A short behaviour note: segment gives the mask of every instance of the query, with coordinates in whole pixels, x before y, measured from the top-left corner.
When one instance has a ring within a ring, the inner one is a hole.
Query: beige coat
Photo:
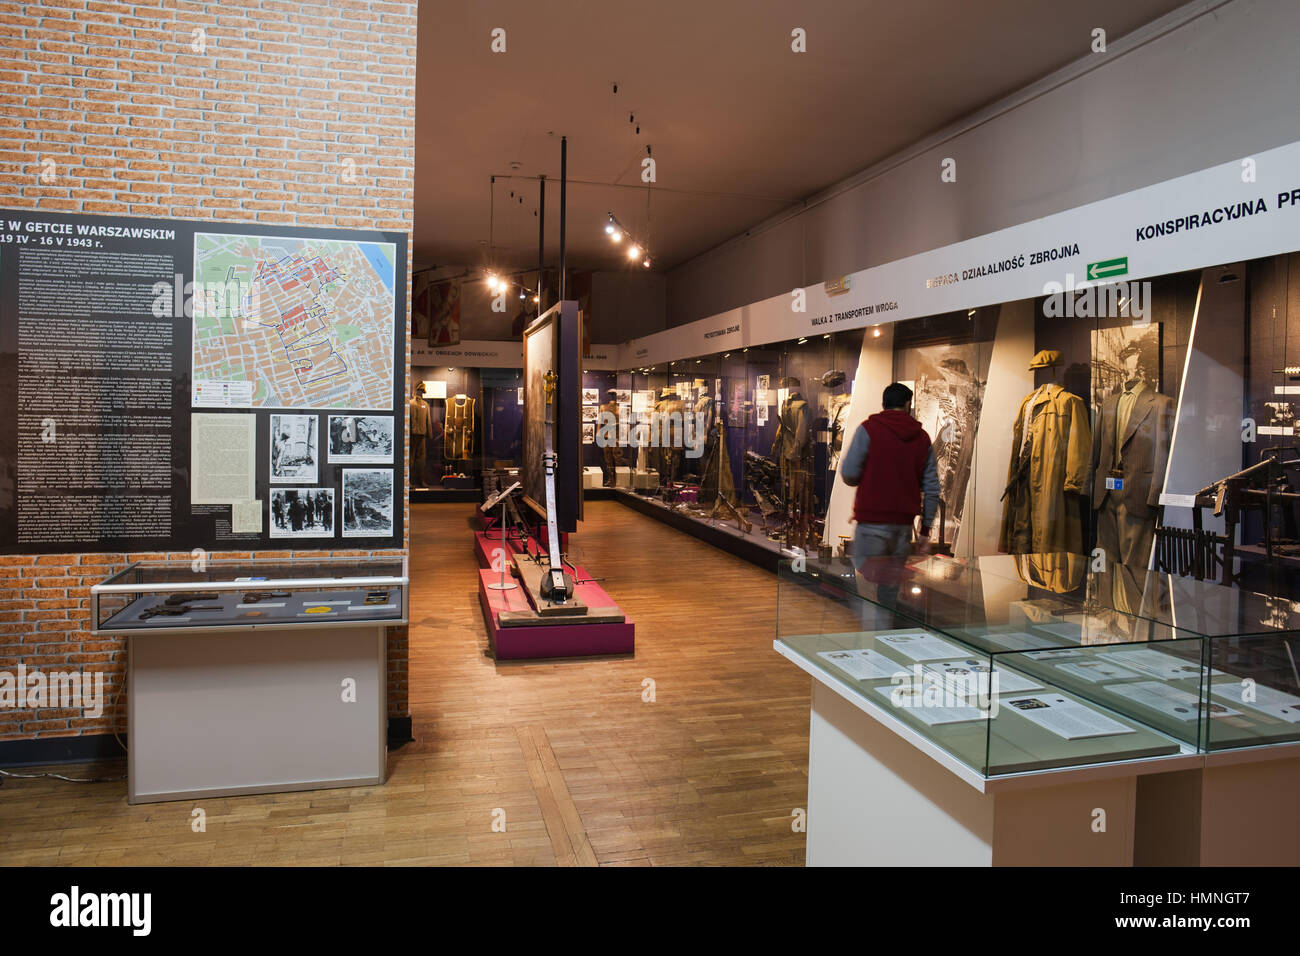
[[[1016,418],[999,545],[1001,551],[1013,554],[1067,552],[1079,554],[1083,551],[1083,514],[1081,496],[1087,493],[1092,451],[1092,435],[1086,406],[1082,400],[1058,385],[1051,385],[1028,395],[1022,402]],[[1027,425],[1030,431],[1031,457],[1026,475],[1019,474],[1021,447]]]

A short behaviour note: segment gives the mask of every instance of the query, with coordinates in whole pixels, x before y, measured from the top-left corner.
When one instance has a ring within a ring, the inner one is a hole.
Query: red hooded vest
[[[854,519],[860,523],[910,524],[922,510],[922,482],[931,449],[931,440],[918,421],[904,410],[885,410],[870,416],[861,426],[867,430],[870,445],[863,474],[856,491],[854,506]]]

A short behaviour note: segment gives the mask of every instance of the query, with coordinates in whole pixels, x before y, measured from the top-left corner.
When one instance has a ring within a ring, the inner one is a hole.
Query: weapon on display
[[[1286,470],[1300,467],[1300,457],[1283,458],[1285,452],[1297,456],[1297,449],[1288,445],[1261,449],[1261,461],[1199,490],[1194,496],[1193,529],[1156,527],[1156,559],[1158,569],[1167,573],[1191,573],[1200,580],[1219,569],[1222,585],[1233,585],[1239,575],[1233,570],[1237,554],[1236,533],[1246,510],[1256,509],[1262,512],[1264,537],[1262,549],[1267,559],[1300,557],[1300,548],[1293,512],[1283,511],[1281,525],[1276,519],[1276,506],[1296,504],[1300,499]],[[1211,508],[1213,516],[1225,519],[1223,534],[1203,528],[1202,509]]]
[[[939,533],[938,541],[930,548],[932,554],[951,557],[954,553],[951,545],[946,542],[946,514],[947,508],[942,496],[938,501]]]
[[[776,490],[780,473],[778,463],[751,450],[747,450],[744,455],[744,483],[755,501],[763,518],[765,531],[771,516],[785,514],[784,502]]]
[[[543,576],[540,589],[543,597],[553,605],[562,605],[574,596],[574,583],[572,578],[564,569],[560,554],[560,545],[556,514],[555,477],[558,460],[553,444],[553,420],[554,397],[558,376],[553,369],[547,372],[544,379],[546,404],[545,425],[545,450],[543,456],[546,500],[549,568]]]
[[[158,616],[184,616],[193,611],[221,611],[225,609],[222,605],[198,606],[185,604],[175,605],[160,604],[145,610],[140,614],[140,620],[146,620]]]
[[[737,523],[738,530],[747,533],[752,530],[752,523],[743,514],[736,505],[720,492],[715,498],[712,509],[708,516],[712,519],[716,519],[721,516],[723,520],[734,519]]]

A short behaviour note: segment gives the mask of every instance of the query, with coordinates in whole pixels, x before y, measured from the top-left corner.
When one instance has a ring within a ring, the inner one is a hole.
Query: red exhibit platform
[[[634,653],[634,623],[627,619],[617,622],[599,620],[613,612],[621,614],[616,604],[582,567],[573,568],[576,597],[589,608],[589,615],[553,616],[534,624],[500,626],[500,615],[505,612],[532,612],[533,608],[522,585],[508,571],[513,555],[524,551],[522,542],[508,538],[505,543],[506,580],[516,585],[513,589],[502,591],[490,589],[487,585],[502,580],[498,565],[492,559],[501,552],[502,543],[499,533],[475,532],[475,551],[479,566],[479,595],[493,652],[497,660],[520,660],[629,654]]]
[[[532,608],[522,585],[506,591],[491,590],[487,585],[500,579],[499,572],[486,569],[479,571],[479,594],[496,660],[518,660],[627,654],[634,653],[634,624],[629,620],[617,623],[582,623],[584,615],[549,619],[552,623],[502,627],[499,623],[501,613],[506,611],[529,612]],[[594,611],[616,609],[616,604],[595,582],[576,584],[576,596]],[[580,581],[587,577],[586,572],[578,566],[575,577]]]

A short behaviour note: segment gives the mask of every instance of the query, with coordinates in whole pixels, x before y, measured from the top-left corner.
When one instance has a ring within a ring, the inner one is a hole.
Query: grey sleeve
[[[937,473],[937,466],[933,450],[931,447],[922,478],[922,487],[924,494],[924,512],[921,525],[926,528],[931,527],[938,507],[941,488]]]
[[[856,430],[847,453],[843,455],[840,464],[840,473],[847,485],[852,486],[857,486],[862,477],[870,446],[870,437],[865,427],[859,426]]]

